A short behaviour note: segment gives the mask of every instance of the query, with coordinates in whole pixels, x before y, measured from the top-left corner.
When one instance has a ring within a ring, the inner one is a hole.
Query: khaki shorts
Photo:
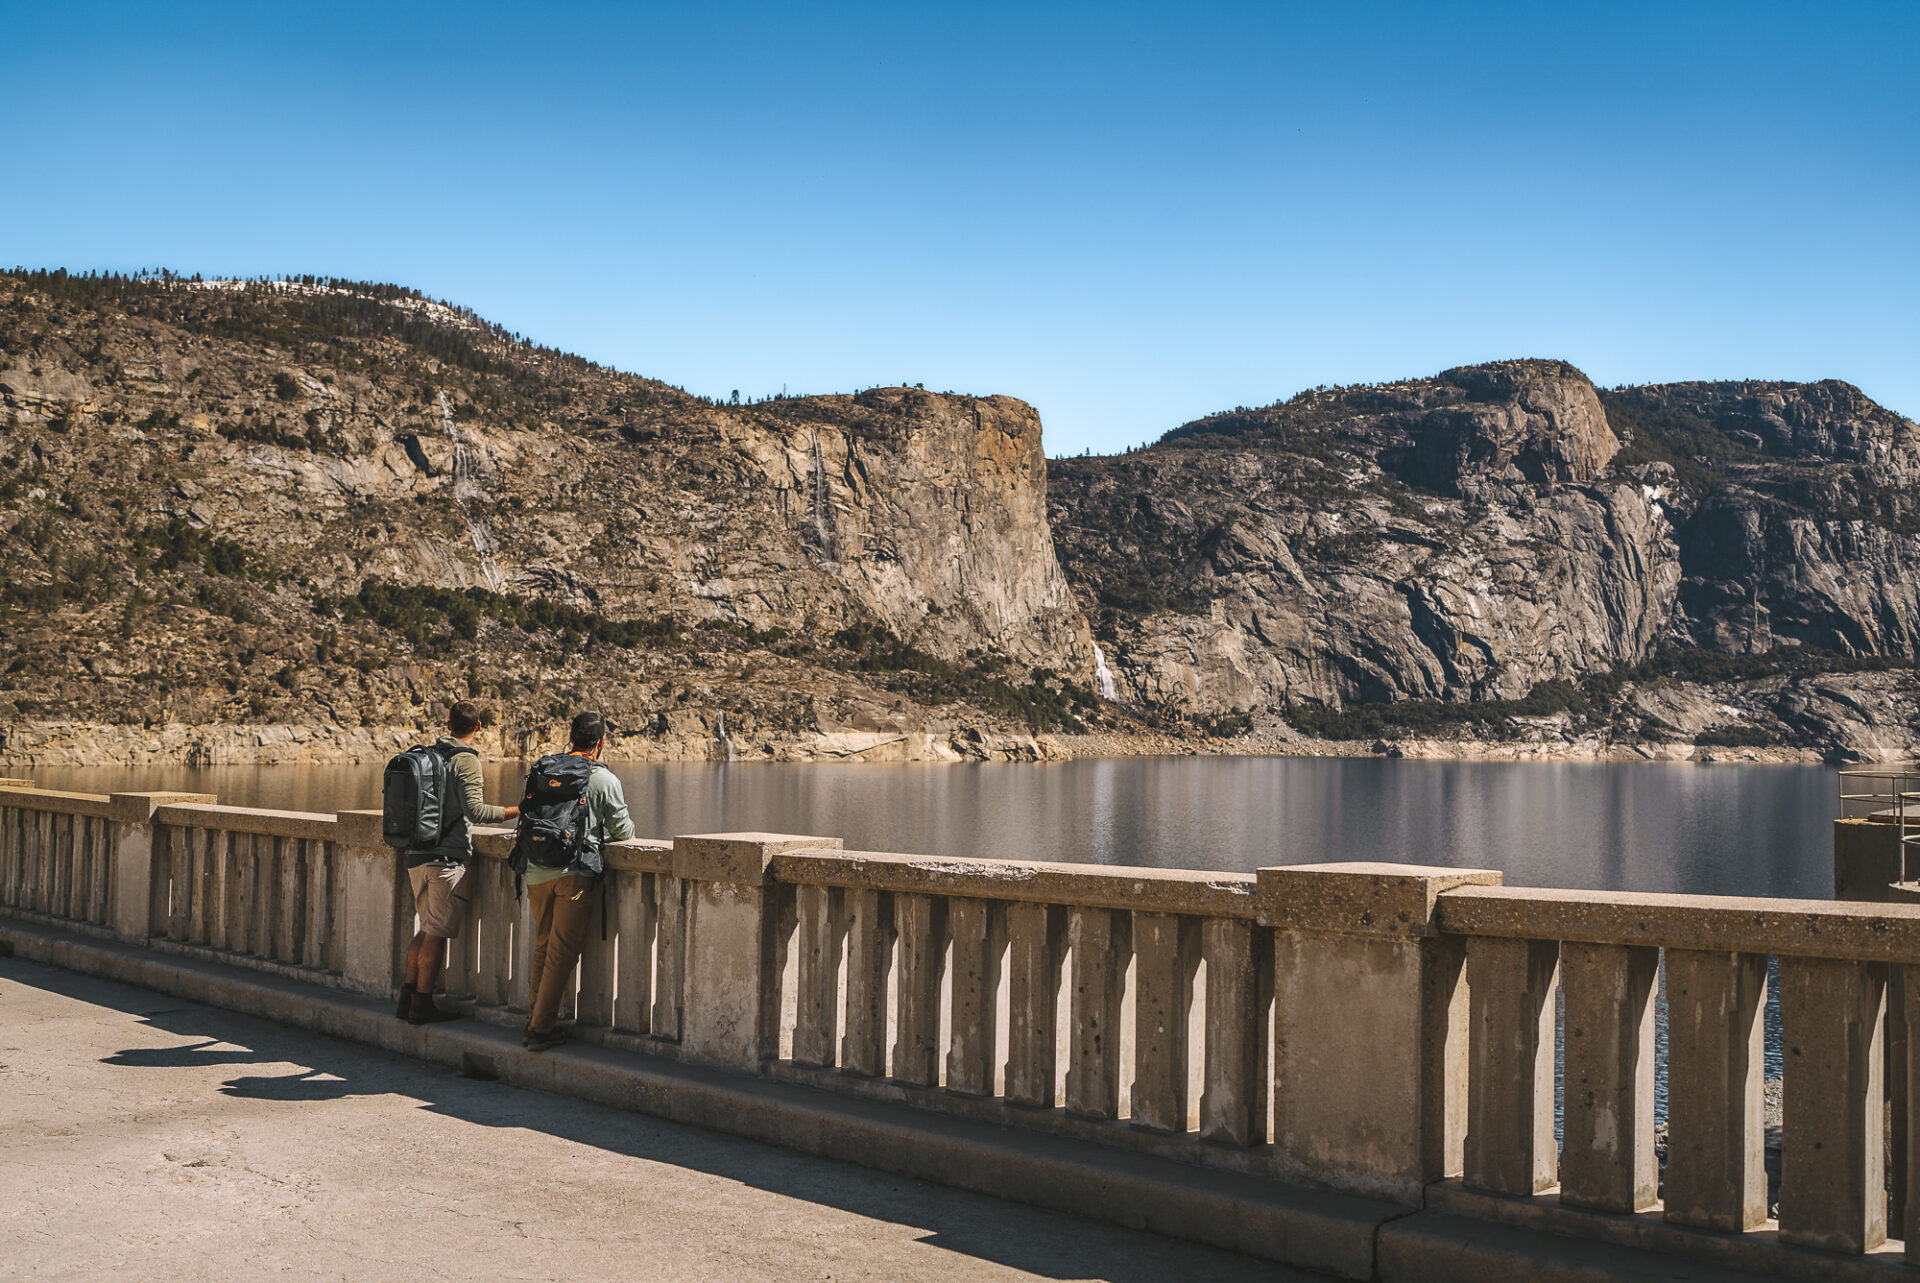
[[[468,907],[470,892],[466,866],[462,864],[430,863],[408,869],[421,931],[446,939],[457,938]]]

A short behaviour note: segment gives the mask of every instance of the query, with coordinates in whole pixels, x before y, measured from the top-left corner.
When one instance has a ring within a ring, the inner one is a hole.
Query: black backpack
[[[530,866],[548,869],[582,868],[596,875],[604,869],[600,845],[590,831],[591,818],[586,798],[594,761],[576,754],[554,754],[539,759],[529,773],[519,815],[516,840],[509,864],[519,876]]]
[[[437,746],[415,746],[389,760],[383,776],[383,841],[397,851],[415,851],[436,848],[464,814],[465,796],[450,767],[453,752],[477,752],[468,746],[446,751]]]

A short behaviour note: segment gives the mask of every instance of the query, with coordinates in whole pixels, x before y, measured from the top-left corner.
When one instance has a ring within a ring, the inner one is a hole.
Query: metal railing
[[[1920,843],[1920,763],[1899,763],[1841,770],[1838,781],[1841,819],[1865,819],[1897,825],[1900,831],[1900,858],[1899,881],[1909,882],[1910,853],[1916,843]]]

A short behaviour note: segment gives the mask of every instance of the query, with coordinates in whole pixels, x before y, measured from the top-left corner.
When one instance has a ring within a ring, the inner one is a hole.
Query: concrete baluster
[[[73,837],[76,821],[73,815],[56,813],[49,816],[51,828],[49,893],[46,911],[53,916],[72,917],[71,902],[74,849]]]
[[[1377,863],[1344,863],[1261,869],[1258,874],[1259,913],[1274,929],[1273,1123],[1276,1175],[1411,1205],[1422,1202],[1424,1185],[1461,1170],[1467,1039],[1461,943],[1438,935],[1435,907],[1442,892],[1463,885],[1498,885],[1499,872]]]
[[[681,1044],[688,1060],[756,1072],[777,1055],[781,993],[782,902],[792,903],[768,872],[773,857],[783,852],[804,849],[839,849],[838,839],[753,833],[687,836],[674,839],[673,874],[686,883],[685,993],[681,1021]]]
[[[1883,964],[1782,957],[1779,968],[1784,1049],[1782,1180],[1779,1217],[1781,1241],[1857,1255],[1879,1246],[1887,1236],[1884,1051],[1886,968]]]
[[[1914,1122],[1908,1078],[1911,1029],[1906,986],[1908,969],[1895,966],[1888,971],[1885,1078],[1889,1121],[1888,1218],[1890,1233],[1907,1223],[1909,1191],[1914,1188],[1908,1177],[1916,1156],[1909,1146]],[[1914,903],[1913,888],[1899,885],[1902,861],[1902,826],[1883,820],[1842,819],[1834,822],[1834,898],[1843,902]],[[1920,867],[1909,868],[1909,876],[1920,876]]]
[[[109,817],[90,820],[89,825],[95,858],[88,920],[100,925],[109,925],[112,889],[117,848],[116,829]]]
[[[336,872],[331,843],[304,837],[299,844],[308,869],[306,915],[302,965],[319,969],[345,970],[340,964],[339,942],[333,938],[337,926],[352,931],[360,925],[357,920],[336,924]],[[371,876],[375,885],[368,889],[365,906],[370,909],[379,889],[390,899],[400,896],[405,874],[395,853],[383,845],[359,847],[351,864],[355,876]],[[391,984],[397,986],[404,971],[404,939],[396,948]],[[370,974],[378,969],[379,949],[369,949],[364,963]],[[411,915],[411,895],[403,896]]]
[[[656,874],[635,872],[624,875],[611,911],[618,926],[614,1027],[624,1032],[643,1035],[651,1029],[656,918]]]
[[[173,942],[188,942],[191,937],[191,920],[195,870],[193,855],[195,836],[191,828],[170,825],[156,827],[155,852],[164,857],[164,869],[167,882],[165,902],[167,915],[165,937]]]
[[[1261,975],[1272,959],[1271,945],[1256,951],[1255,938],[1270,934],[1245,920],[1212,918],[1200,924],[1200,947],[1206,970],[1204,1074],[1199,1126],[1202,1139],[1225,1146],[1241,1148],[1265,1142],[1268,1098],[1266,1016],[1271,1002],[1271,983],[1261,985]]]
[[[847,921],[847,969],[846,1028],[841,1050],[841,1063],[844,1070],[872,1077],[884,1076],[886,1069],[887,997],[894,945],[894,913],[891,893],[867,888],[849,888],[846,893]]]
[[[794,887],[799,936],[797,947],[798,975],[793,1057],[797,1063],[818,1066],[833,1066],[838,1043],[841,959],[846,927],[843,888],[812,885]]]
[[[50,913],[54,875],[54,813],[42,810],[36,817],[34,848],[34,879],[32,907],[36,912]]]
[[[1062,960],[1065,953],[1066,913],[1061,907],[1035,903],[1013,903],[1008,908],[1009,1053],[1005,1069],[1005,1098],[1009,1103],[1046,1108],[1055,1106],[1058,987]]]
[[[19,831],[21,812],[19,808],[5,805],[4,795],[0,793],[0,906],[12,907],[18,904],[17,895],[20,844]]]
[[[438,991],[454,1001],[473,997],[473,973],[476,942],[480,929],[478,899],[479,889],[489,870],[487,866],[499,862],[477,854],[468,863],[462,880],[467,900],[466,914],[459,934],[445,944],[443,955],[443,966]],[[396,877],[407,880],[401,893],[411,901],[411,882],[401,860]],[[416,929],[415,915],[410,904],[404,912],[409,933]]]
[[[96,850],[96,822],[90,816],[79,816],[74,819],[73,831],[74,837],[73,881],[69,896],[69,915],[81,921],[95,922],[96,882],[100,857]]]
[[[655,878],[657,947],[654,1002],[651,1017],[651,1034],[671,1042],[682,1039],[688,958],[687,944],[688,888],[678,876],[659,875]]]
[[[1068,910],[1068,946],[1070,951],[1069,1062],[1066,1077],[1066,1110],[1073,1115],[1097,1119],[1113,1119],[1119,1113],[1121,1018],[1129,958],[1132,954],[1131,913],[1075,905]]]
[[[224,829],[209,829],[208,834],[213,889],[209,909],[209,943],[213,948],[228,949],[238,948],[233,930],[239,893],[236,848],[239,835]]]
[[[1564,1146],[1561,1158],[1562,1202],[1604,1211],[1633,1212],[1654,1204],[1658,1191],[1657,1155],[1654,1148],[1655,998],[1660,953],[1655,947],[1566,943],[1561,954],[1565,1000],[1565,1053]]]
[[[476,937],[473,943],[474,997],[478,1004],[493,1007],[505,1007],[508,999],[515,920],[522,911],[524,900],[516,900],[513,874],[505,862],[488,860],[480,863],[471,875],[480,879],[475,888]]]
[[[1909,1265],[1920,1265],[1920,1134],[1920,1109],[1905,1110],[1904,1150],[1904,1183],[1909,1195],[1903,1202],[1900,1219],[1889,1223],[1899,1227],[1905,1246],[1905,1257]],[[1901,967],[1901,990],[1904,1024],[1908,1030],[1920,1031],[1920,964]],[[1898,1068],[1904,1080],[1905,1097],[1908,1102],[1920,1102],[1920,1038],[1910,1037],[1906,1040],[1906,1061]]]
[[[922,1086],[938,1085],[940,1069],[940,999],[947,952],[947,904],[946,897],[897,893],[894,897],[896,935],[900,954],[892,1076],[899,1081]]]
[[[1669,1043],[1669,1142],[1664,1182],[1664,1216],[1668,1221],[1704,1229],[1740,1232],[1760,1224],[1767,1216],[1763,1101],[1764,1021],[1767,963],[1766,955],[1668,948],[1666,954]]]
[[[56,896],[59,916],[78,919],[84,917],[83,845],[81,840],[84,832],[84,817],[70,814],[62,817],[64,822],[61,826],[61,867],[62,883]]]
[[[1136,984],[1134,1058],[1130,1121],[1137,1127],[1183,1134],[1188,1128],[1189,1017],[1194,979],[1199,960],[1199,920],[1174,914],[1134,912],[1132,926]]]
[[[303,950],[305,883],[305,868],[296,858],[297,842],[277,834],[272,840],[271,853],[274,869],[275,895],[272,907],[274,959],[285,964],[297,965]]]
[[[948,1053],[946,1086],[953,1091],[977,1095],[995,1094],[998,1029],[998,991],[1007,944],[1006,905],[993,901],[954,897],[948,903],[948,930],[952,945],[952,972],[950,1018],[951,1046]]]
[[[601,878],[599,891],[604,901],[597,909],[589,926],[579,965],[579,983],[574,1016],[582,1026],[606,1028],[612,1026],[615,958],[618,946],[616,905],[630,878],[636,880],[639,875],[609,868]]]
[[[166,792],[112,794],[108,806],[114,852],[106,921],[123,941],[145,944],[152,936],[168,936],[170,880],[169,827],[157,821],[156,814],[160,806],[171,803],[215,803],[213,795]]]
[[[270,957],[272,952],[271,925],[271,837],[251,833],[248,837],[243,868],[245,896],[245,928],[249,952],[262,957]]]
[[[1473,937],[1467,944],[1471,1021],[1467,1135],[1465,1143],[1464,1182],[1473,1187],[1503,1194],[1528,1195],[1553,1187],[1558,1177],[1554,1126],[1554,992],[1558,975],[1558,942]]]
[[[196,827],[186,829],[184,834],[188,842],[190,869],[188,882],[190,925],[189,943],[204,946],[210,945],[215,927],[216,902],[214,894],[216,875],[214,864],[215,833],[211,830]]]

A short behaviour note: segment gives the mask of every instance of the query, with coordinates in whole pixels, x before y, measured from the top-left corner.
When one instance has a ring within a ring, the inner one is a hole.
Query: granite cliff
[[[0,287],[0,761],[368,761],[414,739],[468,694],[496,709],[508,753],[543,747],[575,706],[605,708],[622,758],[1028,759],[1082,752],[1183,751],[1895,757],[1913,752],[1920,697],[1920,429],[1843,383],[1691,383],[1601,390],[1563,361],[1505,361],[1209,415],[1123,456],[1046,461],[1037,414],[1022,401],[893,387],[840,395],[714,401],[554,351],[406,289],[329,280],[238,283],[9,272]]]
[[[0,532],[8,625],[0,635],[0,719],[13,759],[189,757],[209,760],[377,755],[434,721],[449,700],[473,693],[500,710],[510,743],[538,746],[576,703],[605,707],[629,756],[1034,756],[1033,731],[1077,727],[1095,711],[1088,632],[1051,548],[1039,419],[1023,402],[900,389],[722,405],[533,346],[468,314],[393,288],[315,281],[239,284],[16,276],[0,277]]]
[[[1695,383],[1598,391],[1579,370],[1558,361],[1505,361],[1394,384],[1309,391],[1286,402],[1199,419],[1124,457],[1056,461],[1051,482],[1056,540],[1119,692],[1142,710],[1174,711],[1208,725],[1343,738],[1528,740],[1598,751],[1792,747],[1835,757],[1904,755],[1916,741],[1913,661],[1920,611],[1920,516],[1914,509],[1920,430],[1845,384]]]

